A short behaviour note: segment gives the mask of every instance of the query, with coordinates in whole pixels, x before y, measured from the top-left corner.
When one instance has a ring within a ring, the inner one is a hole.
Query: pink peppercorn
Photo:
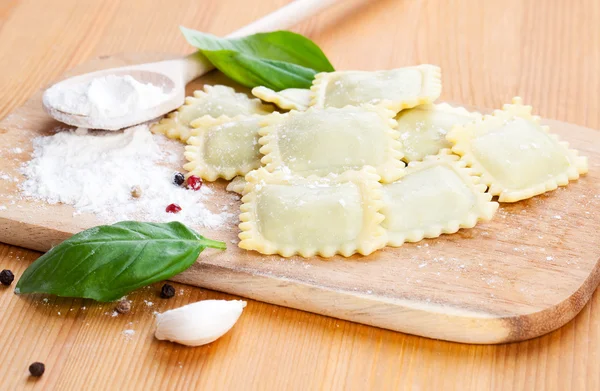
[[[182,209],[179,205],[172,203],[166,207],[166,212],[169,213],[177,213],[181,211]]]
[[[203,182],[202,183],[202,179],[196,176],[192,175],[187,180],[187,186],[188,188],[193,190],[196,191],[200,190],[201,187]]]

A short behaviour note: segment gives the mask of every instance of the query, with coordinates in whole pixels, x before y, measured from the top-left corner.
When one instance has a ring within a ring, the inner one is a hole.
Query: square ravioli
[[[482,115],[476,112],[470,112],[461,107],[453,107],[445,103],[431,105],[424,105],[418,106],[412,109],[402,110],[396,117],[400,139],[402,143],[404,156],[403,160],[407,162],[424,160],[425,156],[437,154],[441,150],[452,146],[446,139],[446,134],[457,124],[465,124],[476,120],[481,119]]]
[[[185,143],[192,134],[191,122],[199,118],[207,116],[214,118],[223,116],[230,117],[241,115],[264,115],[269,114],[273,111],[273,107],[262,104],[260,100],[256,99],[251,99],[245,94],[236,92],[233,88],[221,85],[205,85],[203,91],[199,90],[194,92],[193,97],[186,97],[185,104],[159,121],[158,123],[152,125],[151,129],[154,133],[163,134],[172,139],[179,139]]]
[[[290,110],[305,111],[310,105],[311,92],[309,89],[291,88],[282,90],[278,92],[263,86],[252,88],[252,94],[263,101],[272,103],[281,109]]]
[[[335,107],[339,108],[351,105],[357,105],[367,104],[380,105],[397,113],[403,109],[410,108],[420,105],[434,102],[441,95],[441,69],[436,66],[424,64],[418,66],[376,71],[340,71],[317,74],[311,88],[312,97],[310,105],[318,108]]]
[[[425,161],[410,163],[406,170],[406,174],[399,180],[393,183],[383,185],[383,204],[382,213],[385,217],[382,225],[387,231],[389,246],[400,246],[405,242],[414,242],[427,238],[435,238],[444,233],[455,233],[461,228],[473,228],[479,220],[487,221],[492,218],[499,204],[491,201],[492,196],[485,192],[487,187],[483,184],[479,184],[479,178],[471,174],[471,170],[465,167],[456,155],[451,155],[448,150],[442,150],[439,155],[427,157]]]
[[[258,139],[259,121],[258,117],[239,116],[230,119],[222,117],[217,119],[209,117],[203,117],[192,122],[194,136],[189,138],[184,155],[189,162],[183,166],[191,175],[195,175],[209,181],[214,181],[218,178],[231,179],[237,175],[244,175],[261,165]]]
[[[327,177],[311,177],[307,178],[290,175],[282,171],[271,173],[263,168],[253,171],[246,176],[247,183],[242,200],[240,222],[239,247],[244,249],[257,251],[264,254],[278,254],[287,257],[297,254],[307,258],[316,255],[328,257],[338,254],[348,257],[355,253],[366,255],[385,246],[386,240],[385,231],[380,224],[384,217],[379,212],[382,206],[381,199],[381,187],[378,176],[371,167],[359,171],[348,171],[340,175],[331,175]]]
[[[568,184],[569,180],[577,179],[588,170],[587,158],[578,156],[578,152],[569,148],[567,143],[559,141],[557,136],[549,133],[549,127],[540,125],[540,118],[531,114],[532,107],[523,105],[520,98],[513,98],[513,105],[505,104],[502,110],[496,110],[493,115],[485,115],[483,121],[456,127],[446,136],[453,145],[452,151],[456,153],[481,176],[482,182],[489,186],[489,192],[493,195],[498,195],[501,202],[514,202],[532,197]]]
[[[306,176],[311,175],[325,176],[331,173],[340,174],[348,170],[359,170],[368,165],[375,167],[383,182],[390,182],[400,177],[404,166],[402,160],[401,145],[397,140],[398,134],[394,129],[397,123],[393,120],[394,112],[374,106],[357,107],[349,106],[344,108],[316,109],[312,108],[304,112],[293,111],[286,114],[275,113],[269,116],[262,117],[259,142],[264,146],[259,150],[265,155],[262,160],[268,171],[287,170],[295,174]]]

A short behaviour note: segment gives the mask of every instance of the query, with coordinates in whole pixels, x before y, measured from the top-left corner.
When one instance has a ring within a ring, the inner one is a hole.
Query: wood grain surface
[[[229,245],[226,251],[208,250],[201,255],[200,262],[175,277],[176,281],[289,307],[411,334],[457,342],[490,344],[519,341],[539,336],[560,327],[573,318],[587,302],[600,281],[600,231],[595,229],[600,209],[600,170],[600,138],[596,137],[598,131],[554,120],[545,120],[552,130],[588,158],[592,171],[568,186],[532,199],[510,204],[502,204],[495,218],[474,228],[416,243],[407,243],[399,248],[389,247],[368,256],[318,258],[267,256],[237,247],[239,229],[235,218],[215,229],[191,226],[206,237],[221,240]],[[21,198],[18,185],[24,178],[18,169],[30,159],[33,138],[55,134],[55,129],[67,127],[51,119],[43,110],[39,92],[0,122],[4,142],[0,147],[0,172],[12,179],[0,181],[0,241],[35,250],[46,251],[71,235],[104,222],[89,214],[77,214],[71,206]],[[168,59],[169,55],[127,54],[91,60],[76,67],[65,76]],[[225,210],[238,215],[240,202],[238,196],[225,191],[225,181],[203,184],[214,191],[204,202],[214,211]],[[203,85],[219,83],[223,76],[215,72],[187,85],[189,92],[202,89]],[[170,165],[174,172],[180,170],[184,163],[182,142],[172,141],[164,145],[181,158]],[[230,82],[240,92],[249,91]]]
[[[133,294],[134,310],[130,315],[111,317],[112,308],[75,300],[35,297],[24,299],[15,297],[8,288],[0,291],[0,329],[3,388],[78,389],[369,389],[600,389],[600,321],[598,292],[573,321],[549,335],[526,342],[496,346],[469,346],[420,338],[251,301],[240,321],[228,336],[206,347],[190,349],[152,340],[152,313],[206,297],[228,296],[181,285],[183,293],[169,302],[157,299],[155,287]],[[517,94],[536,107],[540,115],[594,128],[600,127],[600,28],[600,6],[597,1],[457,1],[349,1],[296,28],[314,38],[338,68],[373,69],[426,62],[439,64],[444,71],[444,100],[494,108]],[[68,69],[91,58],[121,52],[186,52],[190,51],[174,26],[181,24],[222,35],[286,3],[282,1],[193,1],[171,2],[113,1],[79,2],[72,0],[38,1],[10,0],[0,3],[0,116],[6,115],[35,92]],[[0,246],[0,267],[13,269],[17,277],[38,254],[15,247]],[[47,363],[47,373],[36,382],[27,378],[26,367],[35,359]],[[136,331],[130,339],[121,333],[128,328]]]

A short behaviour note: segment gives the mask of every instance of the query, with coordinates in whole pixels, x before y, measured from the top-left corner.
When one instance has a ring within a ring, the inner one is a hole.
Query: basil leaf
[[[66,240],[43,255],[27,268],[18,282],[15,293],[46,293],[69,297],[88,298],[100,301],[114,301],[136,289],[171,277],[185,270],[195,262],[202,251],[207,247],[225,249],[225,243],[207,239],[178,222],[173,222],[161,224],[126,221],[111,225],[99,226],[81,232]]]
[[[182,32],[189,43],[198,48],[203,55],[218,69],[233,80],[247,87],[265,86],[277,91],[289,88],[309,88],[316,73],[334,71],[333,67],[320,48],[309,39],[301,35],[288,31],[278,31],[266,33],[261,33],[239,38],[222,38],[209,34],[181,27]]]

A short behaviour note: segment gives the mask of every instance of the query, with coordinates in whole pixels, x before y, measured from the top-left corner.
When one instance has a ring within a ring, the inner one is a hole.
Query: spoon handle
[[[260,32],[274,31],[288,28],[332,5],[341,0],[297,0],[227,35],[228,38],[240,37]],[[205,57],[198,52],[195,52],[185,57],[182,62],[183,68],[183,79],[186,84],[200,76],[210,71],[215,68]]]
[[[182,69],[182,75],[183,81],[186,85],[193,80],[209,72],[215,68],[210,62],[201,52],[197,51],[197,52],[192,53],[181,59],[174,61],[180,62]]]
[[[273,31],[288,28],[332,5],[341,0],[296,0],[281,8],[233,32],[226,37],[231,38],[249,35],[260,32]]]

